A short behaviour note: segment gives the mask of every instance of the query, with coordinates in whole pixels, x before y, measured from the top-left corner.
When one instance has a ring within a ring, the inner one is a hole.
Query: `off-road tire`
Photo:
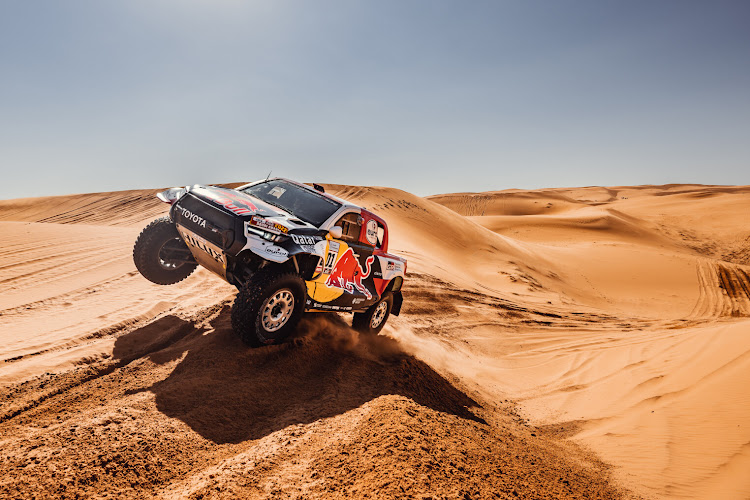
[[[180,236],[174,223],[166,216],[155,220],[145,227],[136,240],[133,251],[133,258],[136,268],[145,278],[154,283],[162,285],[169,285],[177,283],[185,279],[197,268],[197,262],[173,261],[164,259],[164,251],[171,249],[183,253],[187,258],[192,259],[189,249]]]
[[[261,270],[253,275],[251,279],[240,288],[233,305],[231,312],[232,326],[235,332],[247,344],[254,347],[283,343],[295,330],[304,312],[306,294],[306,286],[302,276],[292,272],[267,271]],[[267,302],[279,297],[282,305],[288,305],[289,298],[283,292],[288,291],[293,298],[292,308],[284,308],[290,314],[284,319],[278,321],[281,325],[274,331],[269,331],[266,324],[271,323],[274,316],[284,316],[283,312],[277,311]]]
[[[355,330],[365,334],[376,335],[382,330],[388,319],[393,306],[393,296],[391,292],[385,292],[380,300],[368,308],[365,312],[359,313],[354,313],[352,325]]]

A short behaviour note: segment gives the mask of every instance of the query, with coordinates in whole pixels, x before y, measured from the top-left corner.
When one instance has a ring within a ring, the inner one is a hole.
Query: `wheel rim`
[[[177,261],[168,257],[176,250],[181,250],[181,246],[182,240],[179,238],[174,238],[166,241],[159,250],[159,263],[162,268],[168,270],[173,270],[183,265],[183,262]]]
[[[388,305],[386,301],[382,301],[377,306],[371,320],[370,325],[372,329],[377,328],[380,326],[384,319],[387,311]]]
[[[281,289],[265,300],[262,306],[261,313],[261,322],[264,329],[269,332],[276,332],[287,324],[293,313],[295,301],[293,293],[288,289]]]

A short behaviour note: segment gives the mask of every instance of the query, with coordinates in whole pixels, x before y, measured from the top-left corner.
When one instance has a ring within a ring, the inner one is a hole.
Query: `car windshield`
[[[297,185],[281,180],[272,180],[250,186],[241,190],[243,192],[284,210],[304,221],[318,227],[339,209],[341,205],[332,199]]]

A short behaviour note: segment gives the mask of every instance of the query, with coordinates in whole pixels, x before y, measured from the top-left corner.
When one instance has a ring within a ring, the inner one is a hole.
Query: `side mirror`
[[[342,236],[342,228],[339,226],[335,226],[331,228],[329,232],[330,236],[334,239],[340,239]]]

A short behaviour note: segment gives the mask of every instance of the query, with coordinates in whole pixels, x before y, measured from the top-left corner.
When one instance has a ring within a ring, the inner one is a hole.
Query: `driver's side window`
[[[352,213],[348,213],[341,217],[334,225],[342,228],[342,241],[351,242],[355,243],[359,241],[361,227],[363,220],[360,214]]]

